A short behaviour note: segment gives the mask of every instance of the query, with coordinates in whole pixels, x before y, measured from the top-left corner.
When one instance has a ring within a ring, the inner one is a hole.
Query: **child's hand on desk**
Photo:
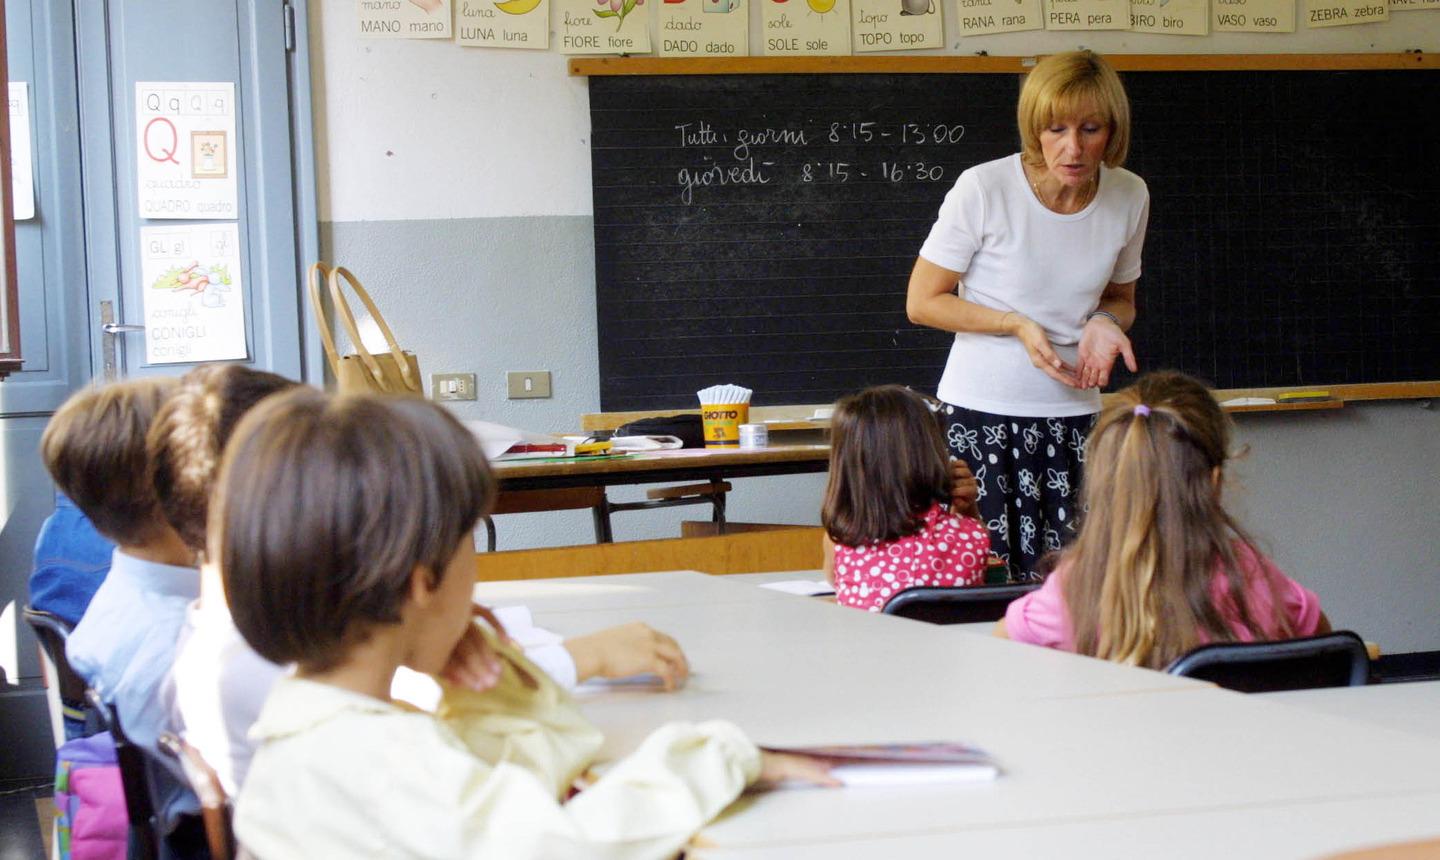
[[[801,782],[824,787],[838,787],[843,784],[830,774],[830,763],[824,760],[807,756],[762,750],[762,769],[756,785],[761,787],[777,785],[786,782]]]
[[[619,678],[652,673],[659,677],[668,692],[682,686],[689,674],[688,662],[678,643],[672,638],[640,622],[634,622],[565,640],[564,647],[571,653],[576,665],[577,680],[582,681],[596,677]]]

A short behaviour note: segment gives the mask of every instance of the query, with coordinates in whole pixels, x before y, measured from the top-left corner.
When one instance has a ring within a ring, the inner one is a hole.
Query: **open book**
[[[996,779],[1000,770],[987,753],[974,747],[955,742],[921,742],[917,743],[835,745],[782,748],[766,747],[770,751],[811,756],[831,761],[831,773],[847,787],[928,784],[985,781]]]

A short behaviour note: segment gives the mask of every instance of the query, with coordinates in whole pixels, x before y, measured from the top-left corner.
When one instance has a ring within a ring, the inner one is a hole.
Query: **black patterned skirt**
[[[1084,443],[1096,417],[1092,414],[1059,418],[1016,417],[991,414],[945,403],[942,412],[950,454],[968,462],[979,483],[979,509],[991,535],[992,551],[1007,564],[1011,582],[1039,581],[1038,561],[1047,553],[1068,543],[1076,532],[1080,503],[1079,492],[1084,460]]]

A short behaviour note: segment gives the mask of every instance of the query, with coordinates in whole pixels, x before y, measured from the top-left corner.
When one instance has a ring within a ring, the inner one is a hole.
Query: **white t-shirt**
[[[1038,202],[1025,175],[1019,153],[966,169],[946,197],[919,255],[933,264],[963,274],[960,295],[970,302],[1001,311],[1018,311],[1043,326],[1061,359],[1075,365],[1079,338],[1087,315],[1096,308],[1107,284],[1134,282],[1141,274],[1141,254],[1149,213],[1149,190],[1138,176],[1122,168],[1101,168],[1098,194],[1085,209],[1073,214],[1057,214]],[[1099,390],[1077,390],[1058,383],[1034,367],[1017,337],[957,332],[938,391],[940,400],[970,409],[1002,415],[1034,417],[1065,417],[1094,413],[1100,410]]]

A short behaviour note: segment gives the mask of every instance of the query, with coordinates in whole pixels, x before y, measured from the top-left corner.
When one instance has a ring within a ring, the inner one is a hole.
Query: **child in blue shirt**
[[[160,514],[150,479],[145,439],[155,414],[175,387],[174,378],[146,378],[89,388],[71,397],[52,418],[41,440],[42,457],[55,483],[104,537],[115,543],[110,569],[68,640],[67,657],[72,667],[114,710],[131,742],[146,752],[152,801],[167,833],[200,808],[180,773],[167,769],[157,743],[160,733],[176,730],[171,672],[177,635],[189,603],[199,595],[199,577],[193,554]],[[185,834],[171,833],[165,848],[184,852]]]
[[[29,581],[29,604],[32,608],[53,614],[73,627],[80,619],[109,570],[114,544],[101,535],[71,500],[57,490],[55,494],[55,510],[44,522],[37,537],[34,553],[34,565]]]

